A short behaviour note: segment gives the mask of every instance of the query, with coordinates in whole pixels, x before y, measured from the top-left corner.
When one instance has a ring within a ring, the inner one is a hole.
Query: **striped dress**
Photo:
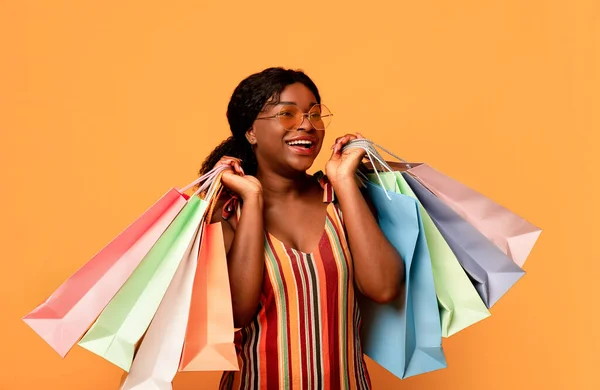
[[[360,338],[361,319],[354,288],[352,259],[346,237],[341,211],[333,199],[333,189],[321,175],[320,181],[324,190],[324,201],[328,202],[326,222],[318,248],[314,253],[304,253],[289,247],[267,232],[265,234],[265,276],[257,314],[253,321],[234,336],[241,371],[225,372],[220,383],[220,390],[278,389],[370,389],[371,385],[361,347]]]

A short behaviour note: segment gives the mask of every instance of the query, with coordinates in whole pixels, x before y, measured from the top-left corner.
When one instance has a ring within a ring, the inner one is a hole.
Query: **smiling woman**
[[[310,176],[306,172],[312,165],[321,149],[326,129],[333,114],[322,104],[318,88],[304,72],[277,68],[269,68],[242,81],[233,94],[227,112],[232,136],[215,149],[203,164],[201,174],[219,164],[230,167],[221,180],[230,193],[220,200],[211,219],[222,222],[228,262],[234,318],[238,330],[235,339],[241,371],[224,373],[221,389],[287,389],[291,388],[370,389],[371,385],[360,342],[361,319],[354,286],[365,296],[379,302],[387,302],[396,296],[404,276],[402,259],[383,234],[354,180],[354,174],[364,155],[360,148],[341,152],[343,146],[359,135],[347,135],[336,140],[331,158],[326,166],[326,176]]]

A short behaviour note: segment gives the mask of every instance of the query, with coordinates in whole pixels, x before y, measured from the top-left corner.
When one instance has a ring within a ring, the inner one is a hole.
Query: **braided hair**
[[[246,174],[255,175],[257,171],[258,165],[252,146],[245,137],[246,133],[252,126],[259,113],[265,109],[266,105],[278,105],[280,95],[284,88],[295,83],[300,83],[307,87],[316,97],[317,103],[322,103],[317,86],[303,71],[287,69],[280,67],[272,67],[251,75],[242,81],[235,89],[228,105],[227,117],[232,135],[215,148],[204,161],[200,170],[201,175],[211,170],[223,156],[229,156],[241,159],[242,168]]]

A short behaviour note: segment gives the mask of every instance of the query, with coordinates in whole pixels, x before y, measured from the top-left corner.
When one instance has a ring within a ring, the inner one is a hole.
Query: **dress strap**
[[[314,174],[314,176],[318,181],[324,191],[323,196],[323,203],[333,203],[335,200],[335,194],[333,188],[326,175],[321,171],[319,171]]]

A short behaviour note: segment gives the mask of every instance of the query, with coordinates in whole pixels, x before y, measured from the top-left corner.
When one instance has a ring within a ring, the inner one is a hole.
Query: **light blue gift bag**
[[[378,304],[364,297],[360,301],[363,320],[363,349],[365,354],[399,378],[405,378],[448,367],[442,347],[442,332],[438,305],[435,290],[430,256],[417,202],[409,196],[387,191],[378,185],[370,182],[366,182],[365,194],[372,202],[377,212],[378,224],[387,238],[398,251],[404,260],[406,273],[405,288],[396,300],[387,304]]]

